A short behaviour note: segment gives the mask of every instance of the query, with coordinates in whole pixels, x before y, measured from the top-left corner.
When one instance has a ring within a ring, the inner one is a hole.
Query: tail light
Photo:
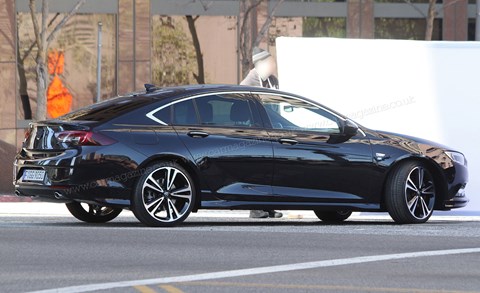
[[[101,146],[110,145],[116,142],[116,141],[104,135],[98,133],[87,131],[62,131],[64,132],[59,132],[55,134],[56,137],[59,143],[63,143],[65,144],[77,146]]]

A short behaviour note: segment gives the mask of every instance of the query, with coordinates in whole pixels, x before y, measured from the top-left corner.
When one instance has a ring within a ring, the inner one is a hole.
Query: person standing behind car
[[[278,89],[278,79],[274,74],[276,71],[276,63],[274,59],[269,52],[255,46],[252,53],[252,60],[255,67],[251,70],[240,84],[241,85],[255,86],[259,87],[270,88]]]
[[[240,85],[254,86],[258,87],[271,88],[278,89],[278,79],[274,74],[276,71],[276,63],[274,59],[269,52],[259,48],[255,47],[252,53],[252,59],[254,67],[247,75]],[[284,215],[282,213],[271,210],[250,210],[250,218],[280,218]]]

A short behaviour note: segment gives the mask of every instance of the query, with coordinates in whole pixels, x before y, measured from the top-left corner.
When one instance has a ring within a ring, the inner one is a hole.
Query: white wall
[[[318,101],[348,116],[366,127],[408,134],[440,142],[464,153],[468,160],[470,179],[466,191],[471,202],[464,210],[480,210],[480,110],[480,42],[435,42],[392,40],[370,40],[315,38],[291,38],[283,37],[276,40],[278,71],[281,90],[293,92]]]

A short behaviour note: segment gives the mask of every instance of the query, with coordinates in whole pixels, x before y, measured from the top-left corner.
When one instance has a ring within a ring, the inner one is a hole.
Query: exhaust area
[[[54,197],[57,199],[64,199],[64,196],[59,192],[54,192]]]

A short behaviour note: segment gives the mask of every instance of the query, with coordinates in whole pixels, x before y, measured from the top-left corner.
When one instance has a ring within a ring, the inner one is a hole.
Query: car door
[[[282,201],[303,202],[342,203],[353,203],[364,204],[370,202],[370,184],[374,167],[370,142],[361,131],[351,137],[341,134],[345,119],[309,101],[287,96],[258,93],[254,95],[260,100],[262,114],[270,125],[268,132],[273,142],[274,160],[273,193]]]
[[[216,93],[185,99],[170,106],[164,111],[170,111],[173,126],[181,140],[185,145],[199,168],[202,176],[208,184],[210,190],[202,190],[203,193],[211,192],[213,196],[221,200],[242,201],[258,201],[272,195],[271,185],[273,173],[273,156],[272,143],[267,139],[268,135],[262,124],[257,105],[249,94],[235,93]]]

